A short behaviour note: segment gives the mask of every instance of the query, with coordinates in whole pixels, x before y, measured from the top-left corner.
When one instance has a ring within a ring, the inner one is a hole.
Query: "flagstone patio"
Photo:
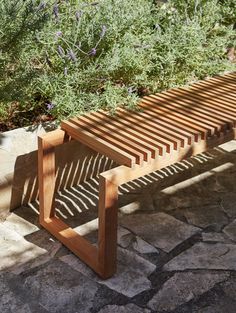
[[[162,313],[166,312],[181,313],[197,312],[206,313],[234,313],[236,304],[236,141],[232,141],[216,149],[182,162],[120,187],[120,204],[118,242],[118,270],[115,276],[107,280],[103,281],[76,257],[38,225],[38,202],[20,207],[0,221],[0,313],[37,313],[59,312],[68,313]],[[95,178],[77,187],[72,187],[57,194],[57,214],[78,231],[94,242],[97,238],[97,180]]]

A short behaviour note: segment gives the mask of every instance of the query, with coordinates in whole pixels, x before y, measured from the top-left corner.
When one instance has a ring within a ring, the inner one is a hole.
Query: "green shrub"
[[[0,118],[6,118],[8,109],[16,102],[19,110],[34,110],[40,108],[60,119],[70,115],[103,108],[114,110],[117,105],[134,107],[144,90],[154,92],[227,70],[234,70],[234,65],[227,60],[226,49],[235,45],[235,34],[234,25],[236,17],[234,0],[190,0],[186,1],[171,0],[164,4],[160,1],[144,0],[116,0],[84,1],[80,0],[60,1],[50,0],[46,1],[26,0],[0,0]]]

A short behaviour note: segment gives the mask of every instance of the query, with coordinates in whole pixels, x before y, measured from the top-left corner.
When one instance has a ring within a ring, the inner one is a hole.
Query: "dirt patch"
[[[49,114],[44,106],[38,106],[32,109],[31,107],[29,110],[23,110],[19,108],[18,104],[14,104],[9,110],[8,115],[1,121],[0,122],[0,132],[3,132],[30,125],[35,125],[39,124],[43,122],[51,121],[55,120],[55,116],[54,118],[51,114]]]

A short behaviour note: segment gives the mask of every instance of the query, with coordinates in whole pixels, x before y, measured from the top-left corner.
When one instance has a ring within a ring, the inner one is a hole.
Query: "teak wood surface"
[[[39,137],[38,161],[39,165],[39,189],[40,211],[40,223],[45,228],[104,279],[111,277],[116,271],[118,199],[118,186],[184,159],[202,152],[235,138],[236,106],[236,73],[231,73],[198,82],[186,88],[176,88],[157,94],[144,97],[138,106],[140,110],[133,112],[119,108],[113,116],[103,111],[95,112],[61,122],[61,128]],[[73,138],[115,161],[120,166],[99,174],[99,204],[98,211],[99,223],[97,247],[90,243],[57,217],[55,213],[55,178],[56,174],[55,159],[55,147],[63,144]]]

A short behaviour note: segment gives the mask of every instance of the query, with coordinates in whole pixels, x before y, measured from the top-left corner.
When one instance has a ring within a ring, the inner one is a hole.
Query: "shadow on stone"
[[[75,141],[72,141],[56,148],[56,166],[57,170],[56,177],[56,186],[55,191],[68,190],[67,193],[69,193],[69,188],[75,186],[96,176],[101,172],[111,168],[114,164],[112,161],[79,143]],[[12,189],[10,205],[10,211],[22,205],[25,205],[33,202],[38,199],[38,178],[37,151],[33,151],[31,152],[17,157],[14,168],[14,173],[12,181]],[[89,202],[88,197],[82,195],[85,204]],[[64,194],[61,198],[66,197]]]

